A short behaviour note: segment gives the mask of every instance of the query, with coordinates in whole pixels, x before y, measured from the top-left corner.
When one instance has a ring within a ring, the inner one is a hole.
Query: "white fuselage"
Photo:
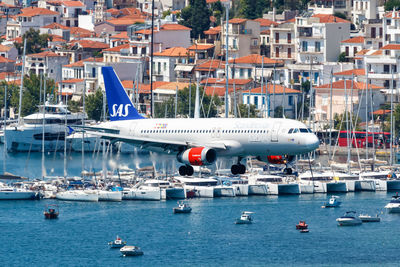
[[[227,149],[218,149],[218,156],[256,156],[279,155],[294,155],[307,153],[316,149],[319,145],[319,141],[315,134],[310,132],[304,124],[296,120],[284,119],[247,118],[243,119],[229,118],[210,118],[208,119],[145,119],[107,122],[101,126],[121,131],[120,135],[160,141],[166,144],[178,142],[185,142],[189,146],[193,147],[198,146],[217,148],[223,144]],[[170,152],[167,145],[162,148],[143,145],[142,148],[154,151],[163,152]],[[294,129],[298,129],[296,133],[292,133]]]

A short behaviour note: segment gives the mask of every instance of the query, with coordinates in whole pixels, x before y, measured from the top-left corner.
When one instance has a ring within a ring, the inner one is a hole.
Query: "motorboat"
[[[303,233],[309,233],[309,229],[302,229],[298,232]]]
[[[325,202],[323,206],[321,207],[324,208],[330,208],[339,207],[341,203],[338,199],[339,199],[339,196],[332,195],[328,202]]]
[[[296,229],[299,230],[308,229],[308,223],[307,225],[305,221],[299,221],[298,225],[297,223],[296,225]]]
[[[63,103],[55,104],[50,104],[46,101],[45,105],[40,105],[38,112],[24,117],[19,125],[10,125],[5,129],[7,148],[8,152],[38,151],[42,151],[42,142],[44,138],[44,147],[45,151],[56,151],[64,148],[64,141],[67,135],[71,134],[73,129],[68,126],[81,124],[83,120],[87,117],[84,113],[71,113]]]
[[[45,209],[44,211],[44,215],[46,219],[57,219],[59,215],[59,209],[58,205],[54,204],[48,204]]]
[[[173,209],[173,213],[189,213],[193,210],[192,209],[187,203],[182,202],[178,202],[178,207],[174,207]]]
[[[0,183],[0,200],[30,200],[37,199],[37,197],[38,193],[32,190],[27,189],[23,188],[19,188],[5,185],[6,184]]]
[[[360,218],[362,222],[380,222],[380,218],[381,219],[378,215],[373,217],[374,216],[371,216],[367,214],[360,214],[359,217]]]
[[[77,201],[94,202],[98,202],[99,198],[99,196],[95,190],[70,190],[66,191],[56,193],[56,198],[60,200],[71,201]]]
[[[280,175],[264,174],[260,173],[260,174],[249,175],[249,185],[258,184],[265,184],[267,188],[267,194],[272,195],[282,195],[293,194],[297,195],[301,193],[299,184],[294,181],[291,181],[290,178],[279,176]]]
[[[135,187],[129,188],[124,188],[122,192],[122,199],[125,200],[150,200],[154,201],[161,200],[161,191],[159,187],[151,188],[146,186],[144,187],[139,186]]]
[[[176,176],[172,179],[176,180],[185,188],[186,192],[191,191],[195,192],[195,197],[208,198],[213,198],[214,196],[214,188],[218,183],[219,182],[215,179],[211,178],[190,178],[178,176]]]
[[[96,190],[98,195],[98,200],[101,201],[113,201],[118,202],[122,201],[122,191],[118,191],[102,190]]]
[[[146,186],[152,188],[160,188],[161,192],[161,198],[164,199],[184,199],[186,198],[185,193],[185,189],[182,187],[175,186],[170,182],[166,180],[150,179],[146,179],[143,184],[142,187]]]
[[[111,247],[109,248],[121,248],[125,246],[127,242],[122,240],[118,235],[117,235],[116,239],[113,241],[111,241],[107,244]]]
[[[134,246],[125,246],[121,248],[120,251],[121,252],[123,256],[139,256],[144,254],[140,247]]]
[[[242,214],[240,218],[235,220],[235,224],[251,224],[253,220],[251,214],[255,213],[253,212],[245,211],[243,212],[242,213]]]
[[[400,197],[397,192],[396,195],[393,196],[391,200],[385,207],[388,211],[390,213],[400,213]]]
[[[337,220],[339,226],[353,226],[362,224],[362,220],[357,216],[355,211],[348,211],[342,216],[336,219],[336,222]]]

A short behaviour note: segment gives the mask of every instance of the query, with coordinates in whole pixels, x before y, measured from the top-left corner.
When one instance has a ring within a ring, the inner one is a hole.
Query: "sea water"
[[[393,193],[379,192],[357,192],[339,195],[343,203],[340,208],[322,209],[321,205],[330,197],[325,194],[290,196],[255,196],[230,198],[196,199],[188,200],[193,210],[191,214],[173,214],[171,209],[177,205],[175,201],[124,201],[119,203],[103,202],[94,203],[70,202],[51,200],[29,201],[0,201],[0,261],[2,266],[193,266],[254,266],[277,265],[384,265],[398,266],[400,261],[400,215],[386,213],[383,209]],[[349,227],[338,227],[336,219],[349,210],[368,213],[372,215],[383,212],[381,223],[365,223],[359,226]],[[122,257],[118,249],[109,249],[107,242],[114,240],[117,234],[131,245],[142,247],[144,255],[137,257]],[[7,156],[9,172],[24,174],[23,167],[27,165],[26,154],[21,153]],[[45,204],[58,203],[61,215],[55,220],[45,220],[43,214]],[[239,217],[242,211],[254,211],[254,223],[249,225],[234,225],[235,219]],[[31,174],[41,175],[40,154],[31,158],[27,170]],[[303,234],[294,228],[299,220],[305,220],[309,225],[310,232]],[[53,166],[55,174],[62,174],[63,159],[57,155]],[[76,172],[80,171],[80,160],[79,155],[70,154],[69,165],[76,164]]]

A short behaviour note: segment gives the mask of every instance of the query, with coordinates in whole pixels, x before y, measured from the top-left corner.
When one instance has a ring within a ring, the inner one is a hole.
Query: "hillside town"
[[[161,0],[157,1],[139,0],[29,1],[3,0],[0,4],[0,72],[2,86],[15,87],[18,92],[22,77],[29,80],[34,76],[41,84],[44,76],[52,84],[51,93],[60,100],[81,108],[84,94],[88,101],[97,91],[104,92],[104,83],[101,71],[101,66],[112,66],[139,112],[150,117],[194,117],[194,110],[183,108],[180,102],[174,112],[175,97],[179,95],[182,102],[195,97],[195,87],[201,88],[202,107],[199,117],[283,117],[314,121],[317,129],[327,129],[335,119],[335,125],[347,111],[357,117],[360,128],[373,127],[383,131],[385,121],[398,102],[398,94],[400,86],[398,73],[400,54],[400,13],[394,1],[360,0],[271,1]],[[18,106],[11,95],[9,118],[16,119]],[[28,110],[23,108],[22,114],[27,115]],[[32,99],[39,96],[31,92]],[[102,118],[90,115],[94,120]],[[25,81],[22,90],[27,90]]]

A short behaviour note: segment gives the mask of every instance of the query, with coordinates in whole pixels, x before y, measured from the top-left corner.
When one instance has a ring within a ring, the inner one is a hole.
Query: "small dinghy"
[[[331,196],[331,197],[327,203],[326,201],[322,207],[323,208],[330,208],[339,207],[341,203],[341,202],[338,200],[339,196],[333,196],[335,195]]]
[[[190,205],[181,201],[179,202],[178,203],[178,207],[174,207],[173,209],[173,213],[190,213],[192,210],[193,209],[189,206]]]
[[[120,251],[121,252],[123,256],[139,256],[144,254],[142,250],[139,247],[135,246],[125,246],[121,248]]]
[[[127,242],[122,240],[118,235],[115,240],[108,243],[108,244],[110,247],[111,248],[121,248],[125,246]]]
[[[303,229],[298,232],[302,233],[309,233],[309,229]]]
[[[361,225],[362,223],[361,219],[357,216],[355,211],[348,211],[341,217],[336,219],[336,222],[337,220],[339,226],[350,226]]]
[[[378,215],[374,217],[367,214],[360,214],[359,216],[359,220],[360,218],[362,222],[380,222],[380,218],[381,219]]]
[[[251,224],[253,220],[251,214],[255,213],[254,212],[244,211],[239,219],[236,219],[235,224]]]
[[[44,212],[45,219],[57,219],[59,214],[59,210],[58,205],[54,204],[48,204],[45,209]]]
[[[298,221],[300,222],[296,225],[296,229],[299,230],[303,230],[308,229],[308,223],[307,225],[305,221]]]

